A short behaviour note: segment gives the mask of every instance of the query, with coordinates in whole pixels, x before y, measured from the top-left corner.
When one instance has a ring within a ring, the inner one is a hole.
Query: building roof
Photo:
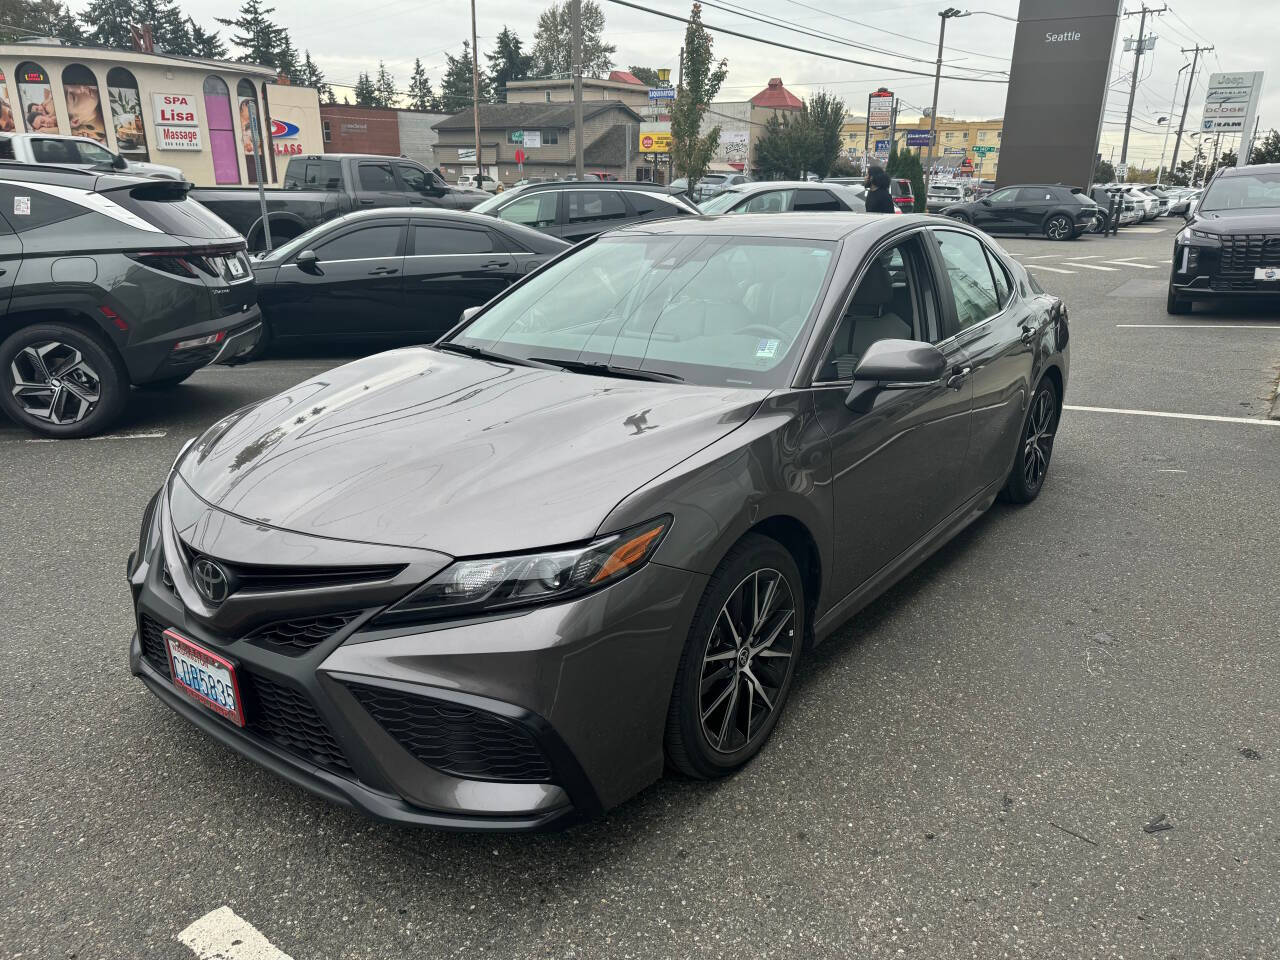
[[[622,124],[614,124],[594,140],[588,143],[584,156],[584,163],[589,166],[622,166],[626,161],[626,138],[629,134],[628,128]],[[638,145],[633,141],[632,156],[639,157]]]
[[[89,44],[70,44],[51,38],[40,42],[14,43],[0,43],[0,55],[29,59],[37,62],[42,58],[65,58],[95,60],[115,60],[125,63],[149,63],[211,68],[232,72],[255,74],[265,79],[274,79],[278,74],[274,67],[235,61],[171,54],[160,51],[150,53],[128,49],[101,46]]]
[[[801,100],[785,88],[780,77],[773,77],[768,82],[767,87],[752,97],[750,101],[754,106],[766,108],[781,109],[801,109],[803,105]]]
[[[572,103],[498,103],[479,105],[479,119],[481,129],[505,129],[541,127],[546,128],[568,129],[574,125],[574,111]],[[595,100],[583,102],[584,121],[602,112],[614,109],[624,110],[636,123],[643,118],[620,100]],[[472,130],[474,121],[472,111],[468,108],[433,125],[437,131],[456,130]]]
[[[644,86],[647,90],[647,85],[628,71],[622,70],[612,70],[608,77],[609,81],[633,85]]]

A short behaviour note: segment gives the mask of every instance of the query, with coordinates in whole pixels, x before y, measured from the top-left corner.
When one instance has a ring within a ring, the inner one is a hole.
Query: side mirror
[[[854,385],[846,398],[846,406],[858,412],[865,412],[869,407],[868,403],[880,389],[908,389],[931,385],[940,381],[946,368],[946,358],[934,345],[918,341],[895,339],[885,339],[873,343],[862,357],[853,374]]]
[[[125,170],[128,166],[127,160],[122,156],[118,155],[114,155],[111,164],[112,167],[117,170]]]
[[[460,323],[467,323],[480,311],[481,307],[480,305],[476,305],[464,309],[460,316]]]
[[[318,257],[314,250],[308,249],[299,253],[295,259],[295,263],[299,269],[305,272],[313,274],[319,274],[320,272]]]

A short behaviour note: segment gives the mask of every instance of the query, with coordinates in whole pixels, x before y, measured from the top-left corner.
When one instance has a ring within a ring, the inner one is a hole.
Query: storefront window
[[[259,139],[263,137],[262,128],[258,120],[260,113],[255,90],[251,81],[243,79],[237,84],[237,98],[239,102],[239,116],[241,143],[241,148],[244,154],[248,183],[258,183],[258,170],[253,131],[257,127]],[[263,162],[265,166],[266,161],[265,154],[266,146],[263,142],[262,147],[264,151]],[[268,175],[264,167],[264,177]]]
[[[4,73],[0,70],[0,132],[14,132],[16,128],[12,103],[9,98],[6,79]]]
[[[79,64],[71,64],[63,69],[62,79],[71,135],[91,138],[101,144],[107,145],[106,127],[97,77],[86,67]]]
[[[207,76],[203,84],[206,117],[209,125],[210,141],[216,184],[237,184],[241,183],[236,143],[237,137],[233,121],[230,96],[226,82],[215,76]]]
[[[112,124],[115,132],[117,152],[131,159],[145,162],[150,160],[142,114],[140,95],[136,79],[127,69],[116,67],[107,72],[108,96]]]
[[[26,130],[31,133],[40,132],[55,133],[59,132],[59,125],[54,104],[52,91],[48,75],[37,63],[25,62],[18,65],[16,69],[16,78],[19,100],[22,108]]]

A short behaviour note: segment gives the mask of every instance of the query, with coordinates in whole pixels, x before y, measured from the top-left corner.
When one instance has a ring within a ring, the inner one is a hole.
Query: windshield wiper
[[[675,374],[618,366],[598,361],[566,360],[536,357],[531,357],[530,360],[558,367],[568,371],[621,378],[661,382],[684,382],[684,378]]]
[[[435,349],[459,354],[475,358],[525,366],[536,366],[541,365],[534,360],[508,356],[479,347],[450,341],[442,341],[434,345]]]

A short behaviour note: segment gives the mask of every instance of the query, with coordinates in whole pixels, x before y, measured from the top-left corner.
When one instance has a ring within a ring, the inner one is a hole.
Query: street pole
[[[1197,45],[1190,51],[1183,49],[1181,53],[1193,52],[1193,59],[1189,76],[1187,89],[1184,100],[1184,105],[1180,120],[1170,165],[1171,173],[1176,172],[1177,166],[1177,159],[1181,140],[1184,132],[1186,119],[1189,107],[1189,102],[1193,86],[1199,54],[1213,51],[1213,46],[1203,47]]]
[[[483,174],[482,151],[480,133],[479,108],[479,86],[476,17],[476,0],[471,0],[471,11],[472,41],[471,46],[473,74],[472,80],[473,94],[473,117],[477,173],[481,178]],[[476,183],[483,189],[484,180],[479,178]]]
[[[1160,156],[1160,162],[1157,172],[1157,186],[1161,181],[1161,175],[1164,168],[1164,158],[1170,130],[1172,126],[1172,118],[1174,110],[1176,106],[1176,99],[1182,73],[1191,65],[1185,64],[1179,70],[1175,80],[1175,88],[1171,102],[1171,108],[1168,116],[1166,119],[1166,128]]]
[[[1148,14],[1160,14],[1168,9],[1166,4],[1159,10],[1148,9],[1144,4],[1140,12],[1140,25],[1138,39],[1136,44],[1130,94],[1127,110],[1124,133],[1121,150],[1121,165],[1125,164],[1127,160],[1127,153],[1138,82],[1140,62],[1145,46],[1145,21]]]
[[[585,179],[584,161],[582,83],[583,76],[582,59],[582,45],[581,0],[571,0],[572,40],[572,64],[575,140],[575,166],[577,179],[581,181]]]
[[[940,29],[935,74],[935,79],[930,116],[930,134],[926,166],[924,172],[926,191],[932,180],[932,171],[934,159],[936,132],[936,120],[943,56],[946,24],[948,19],[953,16],[959,15],[959,11],[954,8],[948,8],[939,12],[940,22]]]
[[[869,166],[867,160],[870,150],[870,116],[871,94],[868,94],[866,116],[866,122],[864,126],[864,149],[863,153],[864,161],[864,166]]]
[[[255,93],[254,101],[250,103],[251,137],[254,150],[257,183],[265,249],[269,251],[273,249],[268,213],[264,181],[266,174],[266,167],[264,159],[257,105],[257,98]]]

